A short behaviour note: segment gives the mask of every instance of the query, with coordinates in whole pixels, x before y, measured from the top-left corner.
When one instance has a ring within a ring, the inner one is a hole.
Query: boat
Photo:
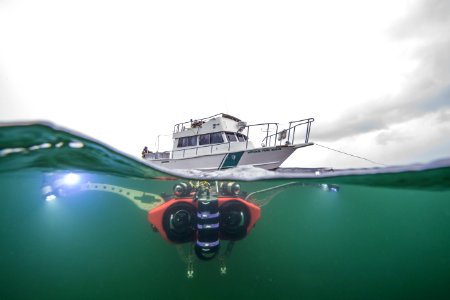
[[[313,145],[309,140],[311,125],[314,119],[310,118],[289,122],[287,128],[279,131],[279,123],[263,123],[250,125],[234,116],[227,114],[221,113],[205,118],[197,119],[175,124],[172,132],[173,146],[172,151],[149,151],[146,146],[142,152],[143,159],[155,165],[171,169],[194,169],[204,171],[222,170],[242,166],[252,166],[270,170],[276,169],[297,149]],[[260,146],[256,147],[253,139],[250,138],[250,134],[261,137]],[[303,132],[301,139],[297,136]]]

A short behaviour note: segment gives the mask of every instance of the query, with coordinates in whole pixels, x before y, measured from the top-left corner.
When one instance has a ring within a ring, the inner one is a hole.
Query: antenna
[[[159,140],[161,136],[170,136],[170,134],[161,134],[157,136],[155,143],[156,148],[156,152],[159,152]]]

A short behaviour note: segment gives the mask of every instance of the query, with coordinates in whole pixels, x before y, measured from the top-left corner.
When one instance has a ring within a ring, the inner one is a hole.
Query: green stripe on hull
[[[244,152],[245,151],[240,151],[242,152],[229,153],[226,155],[219,169],[225,169],[232,168],[237,166]]]

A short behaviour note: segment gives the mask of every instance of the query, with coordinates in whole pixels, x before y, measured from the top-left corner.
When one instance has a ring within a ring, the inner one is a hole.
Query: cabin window
[[[243,142],[247,140],[247,137],[245,135],[238,133],[237,132],[237,137],[240,142]]]
[[[205,145],[210,144],[210,134],[203,134],[205,135],[200,135],[199,138],[199,145]]]
[[[222,134],[222,132],[217,132],[215,133],[199,135],[199,145],[216,144],[223,143],[224,141]]]
[[[196,146],[197,144],[197,136],[192,136],[188,137],[185,137],[179,138],[177,147],[182,148],[180,147],[185,147]]]
[[[210,136],[210,143],[212,144],[223,143],[224,141],[222,135],[222,133],[221,132],[217,132],[215,133],[211,133]]]
[[[237,139],[234,133],[227,132],[226,135],[229,142],[236,142],[237,140]]]

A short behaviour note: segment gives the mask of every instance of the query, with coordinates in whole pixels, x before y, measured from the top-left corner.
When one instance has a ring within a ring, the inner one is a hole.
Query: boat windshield
[[[217,132],[215,133],[211,133],[210,140],[211,144],[222,143],[224,142],[224,140],[222,136],[222,133],[221,132]]]
[[[202,134],[204,135],[199,135],[199,145],[205,145],[210,144],[210,134]]]
[[[236,142],[237,140],[237,139],[234,133],[230,132],[226,132],[226,136],[228,141],[231,142]]]
[[[211,133],[207,134],[199,135],[199,145],[217,144],[225,142],[224,141],[224,140],[221,132],[217,132],[215,133]]]
[[[240,142],[243,142],[247,140],[247,137],[244,135],[240,133],[235,134],[237,135],[237,137]]]
[[[182,147],[196,146],[197,144],[197,136],[192,136],[188,137],[185,137],[179,138],[178,142],[177,147],[181,148]]]

